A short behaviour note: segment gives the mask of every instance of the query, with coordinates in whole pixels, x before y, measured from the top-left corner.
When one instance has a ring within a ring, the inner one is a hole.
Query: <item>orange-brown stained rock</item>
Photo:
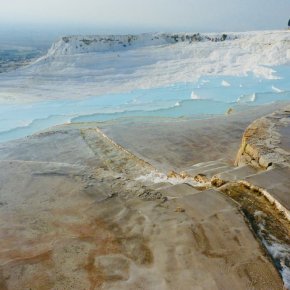
[[[15,288],[19,285],[22,289],[33,289],[45,290],[52,289],[54,284],[53,280],[51,276],[47,270],[52,269],[53,265],[51,258],[52,251],[48,251],[37,255],[27,256],[20,256],[19,253],[17,258],[0,267],[0,273],[3,273],[0,276],[0,282],[1,290],[10,289],[21,289],[21,288]],[[36,271],[31,273],[27,275],[26,279],[22,277],[18,277],[17,273],[23,273],[30,266],[38,268],[41,264],[44,271]],[[15,279],[20,278],[20,285]],[[8,284],[7,280],[11,280]],[[17,256],[16,252],[14,256]],[[10,287],[7,286],[9,283]]]
[[[192,285],[210,290],[216,285],[220,289],[245,289],[249,279],[242,270],[240,279],[235,269],[242,265],[246,265],[262,255],[257,243],[241,217],[221,195],[213,202],[216,192],[209,195],[203,193],[191,195],[197,199],[189,206],[187,199],[185,204],[171,204],[156,200],[146,201],[139,199],[136,193],[144,185],[136,181],[136,176],[150,174],[123,151],[120,152],[93,130],[89,130],[82,139],[66,134],[66,145],[73,145],[73,151],[64,148],[64,135],[59,141],[56,133],[48,137],[42,136],[33,139],[37,146],[29,143],[20,146],[17,158],[25,151],[27,158],[31,149],[32,161],[9,161],[1,162],[0,181],[0,198],[8,204],[0,207],[0,228],[3,248],[1,248],[0,286],[5,290],[46,289],[68,290],[108,289],[130,290],[141,289],[159,290],[168,289],[191,289]],[[269,261],[259,262],[261,277],[268,278],[266,287],[260,289],[282,289],[278,275]],[[92,164],[100,164],[102,168],[97,175],[98,180],[90,177],[92,170],[82,163],[82,160],[92,159]],[[97,189],[90,196],[83,190],[86,186]],[[235,227],[240,230],[239,244],[231,238],[236,236]],[[173,212],[177,206],[187,209],[184,213]],[[124,177],[124,183],[112,177],[120,176],[120,171]],[[70,172],[76,172],[81,176],[78,180],[72,176]],[[196,228],[197,238],[192,235],[191,228]],[[219,218],[212,223],[212,217],[215,213]],[[200,223],[204,226],[203,234],[198,227]],[[223,257],[229,255],[230,266]],[[32,148],[44,148],[38,156],[39,149],[34,150]],[[80,155],[76,157],[75,149]],[[111,192],[119,193],[111,196]],[[170,202],[178,202],[178,198]],[[234,253],[226,251],[234,249]],[[232,271],[223,271],[228,268]]]
[[[97,250],[92,250],[89,254],[87,264],[83,267],[86,269],[90,283],[90,290],[94,290],[96,287],[100,287],[104,282],[105,281],[105,277],[103,273],[102,269],[96,267],[95,264],[95,258],[98,252]]]

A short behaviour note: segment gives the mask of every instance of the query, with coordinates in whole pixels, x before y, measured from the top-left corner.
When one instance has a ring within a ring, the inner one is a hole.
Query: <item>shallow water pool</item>
[[[187,117],[206,118],[215,115],[222,115],[230,108],[237,110],[243,110],[249,106],[261,105],[279,101],[290,101],[290,66],[280,66],[275,69],[274,79],[263,79],[250,74],[246,76],[205,76],[193,83],[180,83],[165,87],[137,90],[125,93],[97,96],[79,100],[57,100],[38,102],[30,104],[0,105],[0,142],[11,140],[26,136],[55,125],[72,122],[81,122],[104,121],[126,117],[170,117],[174,118]]]

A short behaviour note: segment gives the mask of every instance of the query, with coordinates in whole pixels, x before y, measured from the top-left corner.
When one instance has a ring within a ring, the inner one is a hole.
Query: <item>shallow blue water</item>
[[[251,74],[242,77],[224,76],[204,76],[194,83],[180,83],[165,87],[142,90],[136,90],[131,92],[92,97],[81,100],[55,100],[22,105],[0,105],[0,141],[5,141],[23,137],[52,126],[68,122],[106,121],[123,117],[171,117],[175,118],[182,117],[191,117],[202,118],[210,116],[223,114],[230,108],[243,109],[249,106],[267,104],[278,101],[290,101],[290,66],[275,67],[277,79],[269,80],[258,78]]]

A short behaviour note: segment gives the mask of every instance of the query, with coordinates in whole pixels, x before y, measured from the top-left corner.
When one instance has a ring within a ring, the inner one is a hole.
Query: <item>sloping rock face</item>
[[[230,199],[215,191],[200,192],[183,186],[160,191],[153,189],[153,184],[142,182],[137,178],[152,173],[152,167],[112,142],[91,124],[67,125],[18,141],[0,145],[0,290],[47,289],[63,290],[68,289],[84,290],[103,289],[133,290],[138,289],[158,290],[183,289],[283,289],[282,281],[274,267],[246,224],[243,217]]]
[[[289,141],[290,123],[290,106],[287,107],[255,121],[246,129],[242,139],[242,142],[235,163],[239,166],[247,164],[262,169],[266,169],[275,164],[290,166],[290,150]]]

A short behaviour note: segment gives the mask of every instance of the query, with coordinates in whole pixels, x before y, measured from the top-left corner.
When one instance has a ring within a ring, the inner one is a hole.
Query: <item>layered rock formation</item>
[[[242,143],[236,159],[236,165],[240,166],[242,165],[249,164],[257,168],[266,169],[275,164],[285,164],[286,166],[290,166],[290,155],[288,150],[289,146],[289,139],[285,139],[289,136],[290,120],[290,106],[287,107],[255,121],[246,129],[242,139]],[[281,132],[286,132],[281,136]]]

